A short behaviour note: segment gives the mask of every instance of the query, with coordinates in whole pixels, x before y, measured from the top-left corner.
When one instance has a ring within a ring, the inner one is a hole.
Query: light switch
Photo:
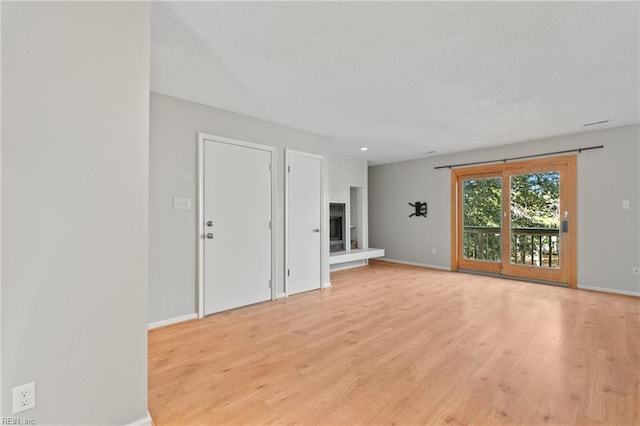
[[[185,198],[173,197],[173,209],[178,210],[190,210],[191,208],[191,201],[189,198]]]
[[[622,208],[625,209],[630,209],[630,200],[623,200],[622,203]]]

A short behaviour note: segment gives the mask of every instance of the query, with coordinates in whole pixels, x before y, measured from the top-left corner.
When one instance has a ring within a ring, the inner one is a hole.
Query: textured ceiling
[[[640,3],[582,2],[578,3],[394,2],[165,2],[153,4],[151,85],[154,91],[328,136],[335,155],[367,159],[376,164],[432,155],[436,155],[557,135],[639,123]],[[583,127],[585,123],[610,119],[606,125]],[[370,147],[366,153],[357,149],[362,145]]]

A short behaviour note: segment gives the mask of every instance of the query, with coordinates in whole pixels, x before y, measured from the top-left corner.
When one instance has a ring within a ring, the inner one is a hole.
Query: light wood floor
[[[376,262],[372,266],[332,274],[333,288],[248,307],[149,332],[149,407],[156,426],[170,425],[261,424],[341,425],[362,424],[416,425],[421,424],[528,424],[587,424],[640,425],[640,298],[577,290]]]

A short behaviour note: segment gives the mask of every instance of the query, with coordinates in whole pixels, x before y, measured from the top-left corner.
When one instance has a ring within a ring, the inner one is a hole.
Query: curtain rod
[[[576,152],[580,153],[584,151],[596,149],[600,149],[604,148],[604,145],[600,145],[598,146],[593,146],[553,152],[523,156],[508,158],[493,160],[482,161],[439,166],[434,167],[434,169],[441,169],[446,168],[451,169],[457,167],[476,165],[494,163],[503,162],[505,163],[509,161],[532,158],[552,155],[569,153]]]

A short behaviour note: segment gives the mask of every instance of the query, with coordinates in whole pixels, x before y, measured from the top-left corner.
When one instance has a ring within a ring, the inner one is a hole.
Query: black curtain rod
[[[584,151],[596,149],[600,149],[604,148],[604,145],[600,145],[598,146],[594,146],[567,150],[538,154],[516,157],[493,160],[465,163],[434,167],[434,169],[441,169],[446,168],[451,169],[457,167],[476,165],[494,163],[503,162],[505,163],[509,161],[532,158],[553,155],[571,153],[576,152],[580,153]]]

